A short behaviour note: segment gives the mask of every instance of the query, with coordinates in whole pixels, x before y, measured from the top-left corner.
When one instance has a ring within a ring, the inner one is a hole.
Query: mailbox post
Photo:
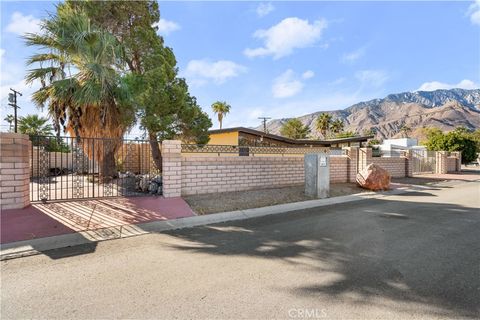
[[[329,154],[325,152],[319,152],[321,153],[309,154],[305,154],[304,160],[305,168],[305,194],[312,197],[319,198],[329,198],[330,180],[330,170],[329,172],[330,163]]]

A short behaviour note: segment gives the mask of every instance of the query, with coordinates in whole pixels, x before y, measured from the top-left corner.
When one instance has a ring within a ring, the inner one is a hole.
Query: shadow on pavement
[[[379,299],[391,302],[402,302],[410,305],[423,304],[434,316],[447,317],[478,317],[480,313],[480,266],[480,215],[477,208],[464,207],[455,204],[384,200],[377,199],[318,208],[242,221],[168,232],[171,236],[185,240],[170,246],[176,249],[211,255],[252,257],[256,259],[280,259],[290,264],[314,268],[318,275],[310,284],[287,288],[292,295],[325,296],[340,298],[355,297],[355,303],[373,305],[382,303]],[[323,281],[326,274],[335,275],[330,282]],[[412,195],[430,195],[425,192]],[[279,290],[285,290],[279,283]]]

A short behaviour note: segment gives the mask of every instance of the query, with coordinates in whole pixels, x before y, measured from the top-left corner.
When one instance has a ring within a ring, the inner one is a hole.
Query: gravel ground
[[[201,215],[214,213],[247,209],[308,200],[312,200],[314,198],[308,197],[304,194],[304,185],[299,186],[278,188],[245,191],[233,192],[227,192],[219,194],[212,194],[185,196],[183,198],[197,214]],[[331,197],[353,194],[367,191],[352,183],[339,183],[331,185],[330,194]]]

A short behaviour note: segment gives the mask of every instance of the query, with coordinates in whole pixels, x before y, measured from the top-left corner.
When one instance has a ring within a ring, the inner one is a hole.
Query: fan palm
[[[339,119],[335,119],[331,124],[331,129],[333,133],[337,134],[341,133],[344,129],[344,124],[343,120]]]
[[[44,117],[41,117],[36,114],[31,114],[33,115],[28,115],[20,118],[18,124],[19,124],[18,129],[20,133],[26,134],[30,136],[48,136],[52,134],[53,128],[49,123],[48,125],[48,119]]]
[[[82,144],[85,152],[90,156],[95,147],[95,159],[101,163],[101,175],[106,176],[115,176],[114,155],[121,142],[121,138],[133,121],[132,105],[129,101],[129,92],[120,74],[123,66],[123,50],[115,37],[104,31],[94,28],[84,12],[65,5],[58,5],[57,14],[41,22],[41,34],[27,34],[25,38],[28,45],[43,48],[43,52],[35,54],[28,61],[29,65],[40,64],[39,68],[29,70],[26,77],[27,82],[40,81],[43,86],[31,96],[35,104],[41,107],[47,105],[49,113],[54,121],[54,129],[59,133],[61,127],[79,142],[81,138],[107,137],[112,139],[93,143]]]
[[[224,116],[230,112],[231,106],[224,101],[223,102],[219,101],[217,101],[212,104],[212,108],[213,112],[217,114],[220,127],[221,130],[222,128],[222,124]]]
[[[325,138],[326,138],[328,130],[330,129],[331,125],[332,116],[331,115],[326,113],[321,113],[316,120],[316,127],[318,131],[320,131],[324,139]]]

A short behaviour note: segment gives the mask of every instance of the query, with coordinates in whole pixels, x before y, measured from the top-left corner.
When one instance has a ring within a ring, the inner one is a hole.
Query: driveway
[[[237,222],[143,236],[47,252],[43,255],[2,262],[1,318],[171,318],[298,319],[314,318],[341,319],[395,319],[480,318],[480,184],[476,182],[463,182],[457,185],[439,186],[412,193],[307,210]]]

